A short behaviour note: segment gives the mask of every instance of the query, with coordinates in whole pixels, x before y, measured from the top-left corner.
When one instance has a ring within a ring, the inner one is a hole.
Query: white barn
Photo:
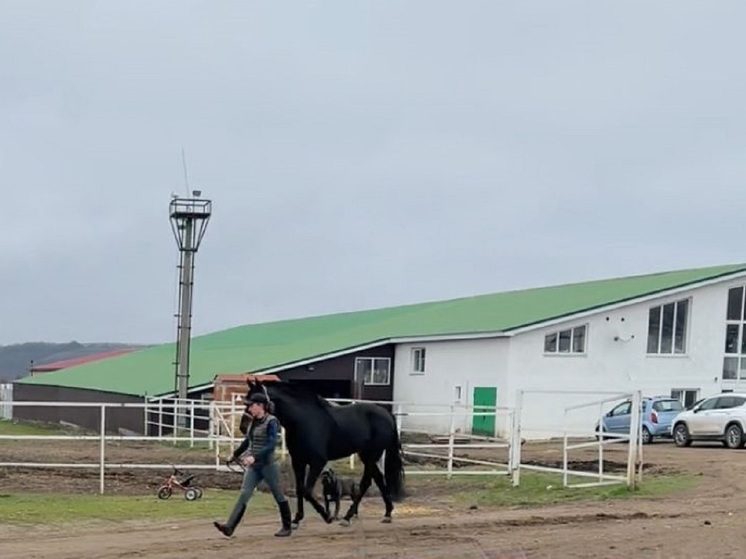
[[[489,404],[493,394],[497,406],[514,407],[517,390],[555,391],[551,393],[525,393],[523,403],[523,434],[529,438],[559,432],[565,419],[565,406],[601,399],[602,395],[567,395],[563,391],[576,390],[604,392],[641,390],[644,395],[673,395],[687,405],[702,397],[746,386],[746,333],[744,326],[746,271],[742,266],[702,270],[692,270],[516,292],[511,295],[529,306],[532,293],[540,301],[536,304],[551,307],[555,298],[580,301],[574,311],[558,317],[549,312],[544,320],[491,333],[415,340],[397,344],[395,356],[394,400],[425,404]],[[567,427],[591,431],[600,411],[600,405],[567,414]],[[456,425],[468,433],[475,424],[463,420]],[[409,419],[410,426],[423,425],[425,418]],[[607,302],[600,302],[593,294],[603,292]],[[639,288],[637,295],[628,296],[630,287]],[[447,428],[446,420],[439,421],[439,429]],[[498,417],[497,432],[505,430]],[[584,306],[584,300],[593,300],[593,306]]]

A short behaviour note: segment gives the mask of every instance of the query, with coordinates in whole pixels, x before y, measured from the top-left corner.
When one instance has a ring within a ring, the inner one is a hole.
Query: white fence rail
[[[97,408],[99,412],[98,434],[70,434],[34,435],[0,434],[0,440],[73,441],[98,441],[98,460],[94,462],[74,462],[70,463],[50,462],[36,462],[0,461],[0,467],[79,468],[99,468],[99,491],[103,494],[105,490],[105,473],[107,469],[168,469],[172,467],[181,468],[227,471],[227,467],[222,464],[219,449],[219,442],[233,442],[233,438],[210,432],[202,438],[203,442],[214,443],[214,464],[203,463],[189,464],[126,463],[106,461],[106,442],[141,441],[187,443],[193,444],[201,439],[192,432],[180,433],[176,430],[168,436],[123,434],[114,434],[106,429],[108,415],[112,410],[131,409],[142,409],[146,416],[153,405],[152,403],[110,403],[25,401],[8,403],[14,408],[34,407],[73,408]],[[218,414],[224,406],[211,402],[194,401],[194,409],[206,409],[209,419]],[[214,421],[210,421],[210,426],[214,425]]]

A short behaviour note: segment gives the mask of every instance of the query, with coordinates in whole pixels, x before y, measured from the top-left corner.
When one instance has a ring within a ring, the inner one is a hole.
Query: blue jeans
[[[241,519],[248,503],[252,496],[255,489],[262,480],[266,482],[275,500],[279,504],[287,500],[280,487],[279,478],[279,466],[274,462],[258,467],[251,466],[246,469],[241,489],[238,500],[228,521],[227,525],[230,529],[234,529]]]

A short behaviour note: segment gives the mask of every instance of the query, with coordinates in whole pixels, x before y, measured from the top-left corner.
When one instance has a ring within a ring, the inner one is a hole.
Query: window
[[[689,300],[685,299],[650,308],[649,312],[647,354],[686,354],[686,336]]]
[[[580,326],[545,335],[544,348],[544,353],[578,354],[585,353],[586,337],[587,325]]]
[[[746,399],[742,397],[732,396],[728,396],[724,397],[720,397],[717,404],[716,409],[730,409],[741,406],[746,402]]]
[[[714,409],[715,408],[717,403],[718,403],[719,398],[715,397],[716,398],[711,398],[707,400],[703,401],[703,403],[699,406],[699,410],[703,411],[708,410]]]
[[[732,288],[728,292],[725,333],[724,353],[722,375],[722,380],[729,380],[746,379],[746,315],[744,293],[744,286]]]
[[[457,403],[461,403],[462,397],[462,386],[460,385],[455,385],[454,390],[454,401]]]
[[[412,348],[412,368],[413,372],[420,373],[425,373],[425,348],[419,347],[421,348]]]
[[[365,385],[390,385],[390,358],[362,358],[358,357],[355,363],[355,379],[362,379]]]
[[[698,389],[671,389],[671,397],[677,400],[682,403],[685,408],[688,409],[694,405],[697,401]]]
[[[682,411],[683,407],[682,403],[677,399],[673,399],[671,400],[659,400],[654,403],[652,407],[654,411],[659,412],[663,412]]]
[[[609,416],[617,416],[626,415],[630,414],[631,410],[631,402],[625,402],[620,404],[611,410]]]

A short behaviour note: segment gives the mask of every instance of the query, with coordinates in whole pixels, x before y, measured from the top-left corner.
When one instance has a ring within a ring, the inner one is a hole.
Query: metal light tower
[[[180,253],[179,269],[180,273],[178,324],[175,366],[175,388],[179,399],[186,399],[189,382],[189,363],[194,273],[194,258],[205,233],[211,213],[212,204],[210,200],[200,198],[202,191],[194,190],[191,198],[174,197],[170,203],[170,221]]]

